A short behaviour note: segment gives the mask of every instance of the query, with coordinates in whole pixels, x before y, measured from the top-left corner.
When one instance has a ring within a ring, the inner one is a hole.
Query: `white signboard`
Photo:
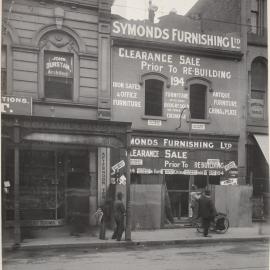
[[[224,166],[225,171],[227,171],[231,169],[237,168],[237,167],[234,161],[233,161],[228,164]]]
[[[192,125],[192,129],[195,130],[205,130],[205,124],[203,124],[193,123]]]
[[[162,126],[162,124],[161,120],[148,120],[148,125],[151,126]]]
[[[238,179],[236,178],[231,178],[220,182],[221,185],[237,185],[238,183]]]
[[[124,160],[122,160],[116,164],[113,166],[112,165],[112,169],[113,171],[118,170],[124,167],[125,165],[125,164]]]
[[[130,165],[136,165],[134,166],[139,165],[143,165],[143,160],[141,159],[130,159]]]

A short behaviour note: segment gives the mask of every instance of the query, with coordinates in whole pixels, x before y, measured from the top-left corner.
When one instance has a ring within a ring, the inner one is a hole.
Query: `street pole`
[[[127,140],[126,145],[127,152],[126,173],[126,221],[125,240],[127,241],[131,241],[131,218],[130,199],[130,145],[131,137],[131,133],[130,129],[127,133],[126,140]]]
[[[177,128],[178,130],[181,126],[181,124],[182,116],[185,110],[187,110],[189,115],[188,118],[189,116],[188,123],[189,123],[188,136],[189,142],[191,139],[191,115],[190,111],[188,107],[184,107],[186,108],[183,108],[180,114],[179,126]],[[188,213],[188,216],[192,215],[191,214],[190,197],[189,195]],[[189,175],[189,193],[190,195],[191,183],[191,175]],[[189,152],[191,153],[191,148]],[[191,156],[190,154],[189,156]]]

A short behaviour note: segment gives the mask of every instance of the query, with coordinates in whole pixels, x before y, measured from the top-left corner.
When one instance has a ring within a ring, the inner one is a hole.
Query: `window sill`
[[[210,124],[210,122],[211,122],[209,118],[207,119],[195,119],[191,118],[191,120],[187,119],[187,122],[196,123],[201,123]]]
[[[167,118],[164,116],[155,116],[147,115],[143,115],[141,118],[145,120],[156,120],[167,121]]]

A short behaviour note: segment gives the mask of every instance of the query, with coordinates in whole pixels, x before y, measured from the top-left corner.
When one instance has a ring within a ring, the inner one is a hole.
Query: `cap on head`
[[[191,190],[197,190],[197,186],[193,184],[192,183]]]

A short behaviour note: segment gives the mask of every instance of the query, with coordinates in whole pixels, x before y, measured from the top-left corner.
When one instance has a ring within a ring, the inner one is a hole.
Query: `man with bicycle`
[[[204,237],[210,237],[208,234],[209,229],[211,221],[213,220],[217,213],[214,204],[211,199],[210,196],[210,192],[209,190],[205,190],[203,194],[201,196],[199,200],[199,207],[198,216],[202,219],[203,233]]]

